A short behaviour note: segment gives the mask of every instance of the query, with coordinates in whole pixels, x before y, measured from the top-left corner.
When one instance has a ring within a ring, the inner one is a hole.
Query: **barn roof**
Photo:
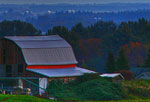
[[[149,80],[150,78],[150,72],[144,72],[142,73],[135,78],[139,79],[145,79]]]
[[[14,42],[21,50],[23,54],[25,61],[27,65],[57,65],[72,64],[76,64],[77,62],[73,52],[72,48],[64,39],[57,35],[52,35],[50,36],[6,36],[5,38],[10,40]]]
[[[85,73],[96,73],[96,72],[86,69],[78,67],[74,67],[72,68],[55,69],[26,69],[29,71],[43,75],[49,77],[65,77],[68,76],[66,77],[71,76],[69,77],[74,76],[80,76],[84,74]]]

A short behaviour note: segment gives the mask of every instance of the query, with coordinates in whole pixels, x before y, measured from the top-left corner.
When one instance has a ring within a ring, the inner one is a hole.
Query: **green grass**
[[[57,102],[52,100],[39,98],[33,96],[21,95],[0,95],[0,102]]]
[[[57,102],[59,101],[55,101],[46,99],[38,98],[33,96],[21,95],[0,95],[0,102]],[[79,102],[150,102],[150,99],[134,99],[132,100],[125,100],[111,101],[76,101]],[[71,102],[70,100],[69,102]]]
[[[150,102],[150,99],[138,99],[136,100],[124,100],[112,101],[82,101],[85,102]]]

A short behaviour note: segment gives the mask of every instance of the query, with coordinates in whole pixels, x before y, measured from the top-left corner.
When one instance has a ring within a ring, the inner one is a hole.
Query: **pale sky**
[[[33,4],[31,3],[38,4],[53,4],[62,3],[77,4],[93,4],[98,3],[96,4],[109,3],[113,3],[117,2],[124,3],[150,3],[150,0],[0,0],[0,4]]]

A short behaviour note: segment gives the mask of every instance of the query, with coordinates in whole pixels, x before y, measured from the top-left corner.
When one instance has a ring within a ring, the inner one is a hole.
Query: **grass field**
[[[21,95],[0,95],[0,102],[59,102],[57,101],[56,101],[45,99],[38,98],[33,96]],[[150,99],[136,99],[134,100],[125,100],[111,101],[81,101],[82,102],[150,102]],[[58,101],[61,102],[65,102],[63,101]],[[65,101],[68,102],[72,102],[70,101]],[[77,101],[77,102],[81,102],[79,101]]]
[[[38,98],[33,96],[21,95],[0,95],[0,102],[54,102],[54,101],[46,99]]]
[[[138,99],[136,100],[124,100],[112,101],[75,101],[78,102],[150,102],[150,99]],[[72,102],[70,101],[65,101],[68,102]]]
[[[124,100],[112,101],[96,101],[99,102],[150,102],[150,99],[138,99],[136,100]],[[93,102],[91,101],[86,101],[89,102]],[[95,100],[94,102],[96,102]]]

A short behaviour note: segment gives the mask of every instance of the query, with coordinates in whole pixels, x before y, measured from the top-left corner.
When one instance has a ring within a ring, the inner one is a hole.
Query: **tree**
[[[106,72],[111,73],[116,71],[115,63],[114,58],[113,52],[111,51],[110,51],[107,58],[106,67]]]
[[[71,31],[74,32],[79,36],[80,36],[80,38],[84,39],[88,38],[87,31],[87,29],[81,24],[83,23],[80,23],[76,24],[76,25],[72,27]]]
[[[149,49],[145,60],[144,65],[146,67],[150,67],[150,49]]]
[[[66,27],[62,26],[57,26],[53,27],[53,29],[49,29],[48,32],[47,36],[48,35],[59,35],[60,36],[70,43],[73,47],[74,48],[78,48],[79,44],[79,36],[77,36],[77,34],[75,32],[71,31],[69,31]]]
[[[19,36],[27,36],[36,35],[40,35],[38,34],[39,32],[38,31],[32,24],[21,21],[15,20],[13,21],[4,21],[0,22],[0,33],[1,35],[0,36],[16,36],[14,35]]]
[[[116,62],[116,67],[117,71],[124,70],[128,70],[130,68],[127,57],[126,56],[123,48],[121,48],[118,53],[118,56]]]
[[[55,28],[54,26],[52,30],[48,30],[48,35],[57,35],[55,34],[59,35],[67,40],[69,39],[69,31],[66,27],[62,26],[55,26]]]

